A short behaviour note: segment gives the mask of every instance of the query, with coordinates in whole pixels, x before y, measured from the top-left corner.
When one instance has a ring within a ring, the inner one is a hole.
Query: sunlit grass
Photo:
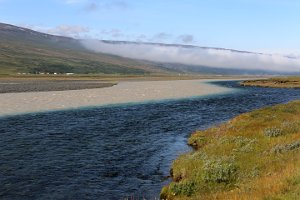
[[[241,82],[241,85],[246,86],[255,86],[268,87],[287,88],[300,88],[300,76],[296,77],[286,77],[274,78],[259,80],[249,80]]]
[[[300,198],[299,194],[300,182],[300,156],[299,152],[300,146],[300,101],[291,102],[291,103],[269,107],[241,115],[222,125],[205,130],[193,133],[189,139],[188,143],[194,147],[195,151],[180,156],[173,163],[171,173],[173,180],[170,184],[162,189],[161,196],[164,199],[295,199]]]

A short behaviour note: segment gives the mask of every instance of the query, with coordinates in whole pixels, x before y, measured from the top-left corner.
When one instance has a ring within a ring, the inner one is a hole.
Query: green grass
[[[299,199],[300,178],[299,174],[300,166],[300,100],[286,104],[269,107],[241,115],[222,125],[202,131],[198,131],[192,134],[187,142],[194,147],[194,151],[180,156],[172,164],[171,174],[173,181],[162,189],[161,194],[161,199],[270,199]]]
[[[136,60],[102,53],[96,53],[88,50],[83,47],[78,40],[54,36],[45,37],[45,34],[38,33],[32,34],[28,32],[22,32],[17,29],[13,31],[3,29],[0,23],[0,75],[13,75],[19,73],[29,73],[33,74],[40,73],[65,73],[88,74],[102,73],[103,74],[122,74],[143,75],[153,73],[171,73],[171,71],[160,68],[153,63]]]
[[[141,68],[137,68],[133,65],[125,61],[121,61],[117,59],[113,60],[114,59],[109,60],[107,56],[90,52],[90,53],[74,50],[70,50],[50,48],[46,46],[37,48],[37,47],[31,44],[30,45],[22,44],[22,42],[14,43],[5,42],[5,43],[0,40],[0,50],[1,48],[0,57],[0,74],[6,74],[29,73],[33,74],[40,73],[66,73],[87,74],[92,73],[115,74],[147,74],[151,72]]]

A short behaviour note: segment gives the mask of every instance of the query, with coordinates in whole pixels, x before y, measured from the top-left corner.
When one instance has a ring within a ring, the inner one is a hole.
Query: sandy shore
[[[106,87],[110,87],[116,84],[116,82],[101,81],[91,80],[1,80],[0,78],[0,93],[8,93],[29,92],[54,91],[76,90],[87,89],[101,88]]]
[[[117,85],[111,87],[92,89],[75,90],[65,91],[30,92],[18,93],[6,93],[0,94],[0,116],[9,115],[32,112],[37,112],[85,107],[90,106],[97,106],[114,104],[149,101],[154,100],[175,99],[214,94],[230,92],[232,89],[220,87],[205,82],[213,80],[177,80],[175,81],[149,81],[127,82],[121,82]]]

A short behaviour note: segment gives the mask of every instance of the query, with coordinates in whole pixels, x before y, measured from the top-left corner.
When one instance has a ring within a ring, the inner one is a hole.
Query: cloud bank
[[[202,66],[226,68],[231,69],[263,70],[266,70],[282,72],[300,72],[300,58],[289,58],[285,56],[272,54],[274,55],[236,52],[229,50],[216,49],[210,48],[205,49],[196,47],[195,48],[180,46],[172,46],[158,45],[139,43],[109,43],[97,40],[82,40],[82,44],[88,49],[97,52],[112,54],[135,59],[140,59],[158,62],[177,63]]]
[[[82,34],[84,33],[88,33],[89,31],[89,29],[85,27],[81,26],[73,25],[60,25],[55,27],[47,30],[45,31],[49,34],[60,35],[65,36],[78,37]]]

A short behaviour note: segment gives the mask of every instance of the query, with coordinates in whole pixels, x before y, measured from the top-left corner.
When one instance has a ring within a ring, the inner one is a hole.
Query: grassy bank
[[[241,85],[244,86],[251,86],[268,87],[287,88],[300,88],[300,77],[284,77],[280,78],[276,78],[257,80],[249,80],[241,82]]]
[[[171,170],[172,182],[161,190],[161,199],[251,199],[300,199],[300,100],[289,103],[265,108],[241,115],[222,125],[202,131],[198,131],[191,135],[188,142],[195,149],[194,151],[180,156],[173,162]]]

